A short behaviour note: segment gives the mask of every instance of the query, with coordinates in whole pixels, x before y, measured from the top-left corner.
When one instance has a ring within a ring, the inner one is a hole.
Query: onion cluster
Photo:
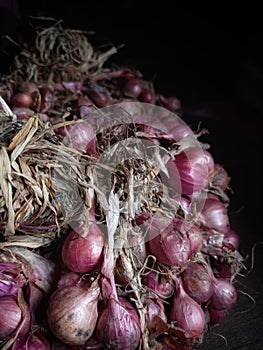
[[[167,350],[190,349],[203,341],[208,325],[222,322],[237,299],[235,278],[242,266],[238,234],[232,226],[228,211],[229,176],[223,166],[217,164],[206,145],[198,140],[199,135],[181,121],[182,107],[177,97],[157,94],[152,83],[145,80],[140,72],[128,67],[116,69],[102,69],[77,81],[20,81],[2,96],[22,126],[35,114],[40,119],[43,130],[52,129],[60,142],[60,151],[70,150],[89,165],[89,173],[79,174],[89,180],[89,205],[85,206],[85,220],[60,228],[52,246],[27,247],[3,245],[0,258],[0,343],[3,349],[47,350],[52,349],[86,349],[139,350],[158,349]],[[9,240],[2,234],[0,222],[0,235],[2,242]],[[130,117],[123,122],[123,113]],[[122,113],[116,108],[120,102]],[[56,195],[51,187],[49,195]]]

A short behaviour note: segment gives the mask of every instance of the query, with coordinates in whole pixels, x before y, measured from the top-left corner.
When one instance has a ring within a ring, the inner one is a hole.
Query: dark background
[[[145,79],[152,80],[157,91],[164,94],[177,96],[182,101],[184,120],[194,128],[200,123],[210,131],[205,140],[212,146],[210,150],[216,161],[224,166],[231,178],[232,195],[229,213],[233,229],[237,231],[241,239],[240,251],[245,259],[244,263],[247,268],[247,276],[238,278],[236,285],[238,292],[238,302],[222,325],[213,327],[205,336],[203,344],[197,349],[204,350],[228,350],[263,350],[263,276],[261,268],[263,263],[262,228],[262,173],[260,167],[262,160],[262,141],[261,121],[263,117],[263,63],[260,51],[263,39],[263,32],[259,9],[249,2],[232,9],[221,2],[212,6],[180,4],[175,1],[161,1],[156,3],[145,1],[82,1],[78,0],[58,2],[48,0],[44,1],[0,1],[0,26],[1,34],[6,34],[21,41],[28,27],[28,15],[52,17],[58,20],[62,19],[67,26],[95,31],[92,41],[98,44],[112,43],[119,48],[118,53],[112,57],[109,63],[124,65],[131,65],[142,72]],[[0,45],[8,54],[1,53],[1,70],[6,70],[13,53],[3,40]]]

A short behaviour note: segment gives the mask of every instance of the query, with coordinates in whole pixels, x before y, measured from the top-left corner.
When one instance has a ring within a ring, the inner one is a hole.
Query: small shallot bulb
[[[154,238],[149,240],[149,245],[151,253],[155,256],[158,261],[164,264],[171,266],[178,266],[184,268],[186,267],[189,256],[190,250],[190,242],[185,229],[183,221],[174,219],[169,223],[167,227],[160,231],[159,234],[154,233]],[[149,230],[150,236],[152,232],[156,232],[156,227],[154,227],[152,231],[150,226]]]
[[[160,101],[163,106],[170,110],[174,112],[176,112],[180,111],[181,107],[181,103],[179,99],[177,97],[173,96],[168,96],[166,97],[162,95],[160,95],[159,98]]]
[[[83,285],[67,286],[60,287],[55,290],[49,299],[47,311],[47,318],[51,330],[58,339],[67,344],[74,345],[83,345],[93,334],[96,324],[98,316],[97,308],[100,291],[97,283],[95,280],[91,286]]]
[[[9,339],[13,335],[14,335],[20,325],[22,326],[19,332],[21,336],[29,330],[30,322],[30,312],[29,307],[27,303],[23,301],[23,308],[25,308],[25,315],[23,315],[22,310],[18,304],[16,297],[9,295],[0,298],[0,340],[5,340]]]
[[[226,248],[227,247],[232,250],[238,250],[240,243],[240,239],[238,234],[232,229],[229,230],[229,231],[224,234],[223,244]]]
[[[43,334],[43,333],[37,331],[32,333],[30,332],[25,338],[24,336],[22,340],[17,340],[13,346],[12,350],[50,350],[50,345],[47,339]]]
[[[221,310],[213,309],[210,305],[208,306],[209,322],[211,324],[218,324],[223,322],[226,317],[227,313],[227,310]]]
[[[183,271],[182,276],[183,285],[185,290],[188,294],[192,298],[199,303],[203,303],[208,301],[211,297],[213,293],[213,281],[211,275],[211,271],[206,265],[196,262],[190,262],[185,270]]]
[[[89,273],[97,269],[101,262],[102,262],[104,245],[104,236],[98,225],[96,223],[92,223],[89,227],[87,232],[83,232],[83,228],[79,227],[71,231],[65,239],[63,243],[61,252],[64,265],[70,270],[77,273]]]
[[[147,298],[146,302],[147,310],[147,318],[146,316],[147,327],[150,332],[155,330],[158,323],[158,319],[160,319],[164,322],[166,323],[167,321],[167,317],[165,311],[164,305],[161,299],[154,300],[150,298]]]
[[[13,106],[20,107],[30,108],[33,102],[31,95],[28,93],[19,92],[15,94],[13,98]]]
[[[126,81],[124,85],[124,91],[127,96],[133,98],[138,98],[142,92],[142,84],[140,80],[136,78],[131,78]]]
[[[17,303],[16,298],[12,296],[4,296],[0,298],[0,340],[4,340],[8,339],[17,328],[20,323],[22,316],[22,312],[18,304]]]
[[[110,104],[111,100],[111,96],[110,93],[107,88],[97,84],[93,84],[88,90],[87,93],[90,98],[95,104],[98,107],[104,107]]]
[[[219,199],[215,198],[210,198],[208,197],[205,201],[200,215],[198,219],[201,224],[205,227],[209,229],[213,229],[219,232],[225,234],[229,232],[230,226],[227,208]]]
[[[166,166],[169,174],[168,183],[176,192],[181,194],[190,195],[195,192],[203,190],[208,184],[210,178],[213,172],[214,166],[214,162],[212,157],[209,152],[198,147],[191,147],[184,150],[175,156],[174,159],[167,162]]]
[[[219,310],[226,310],[230,308],[236,303],[237,297],[237,293],[236,289],[231,282],[225,279],[219,278],[215,278],[214,276],[213,283],[213,294],[210,300],[210,304],[211,308]]]
[[[106,305],[102,310],[99,317],[96,329],[96,336],[98,340],[104,343],[108,347],[113,350],[136,350],[139,344],[141,336],[141,329],[140,324],[139,317],[137,312],[129,301],[122,297],[120,297],[119,300],[109,299]]]
[[[97,156],[98,154],[96,147],[96,139],[94,131],[91,125],[85,121],[83,121],[68,126],[67,128],[62,127],[56,130],[56,131],[60,136],[64,137],[64,141],[72,147],[82,152],[84,152],[90,155]]]
[[[172,279],[166,274],[160,272],[156,270],[154,270],[142,276],[142,282],[144,286],[151,290],[161,298],[165,299],[171,297],[174,291],[174,285]]]
[[[149,89],[143,88],[141,94],[139,96],[140,101],[144,103],[155,104],[156,100],[156,98],[154,94],[154,92]]]
[[[180,328],[185,331],[189,338],[200,338],[204,331],[206,323],[204,311],[198,303],[186,293],[182,286],[181,282],[179,282],[177,290],[173,300],[173,304],[170,313],[170,322],[174,322],[175,326]]]

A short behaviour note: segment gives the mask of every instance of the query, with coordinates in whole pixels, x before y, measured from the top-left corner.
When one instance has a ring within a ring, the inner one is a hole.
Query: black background
[[[204,350],[222,350],[226,349],[255,350],[263,349],[263,280],[261,268],[263,263],[262,228],[262,172],[260,168],[262,160],[262,141],[261,121],[263,117],[263,63],[260,51],[263,39],[263,32],[259,9],[249,2],[232,8],[221,2],[206,5],[161,1],[156,3],[145,1],[82,1],[78,0],[58,2],[47,1],[18,1],[18,18],[12,17],[13,13],[0,8],[1,34],[7,34],[19,39],[27,27],[29,15],[51,17],[64,22],[67,26],[95,31],[92,41],[98,44],[112,43],[119,48],[118,53],[111,58],[109,63],[124,65],[131,65],[141,71],[145,79],[153,80],[156,91],[177,96],[182,102],[185,121],[195,129],[199,122],[210,131],[205,140],[212,146],[210,150],[216,162],[222,164],[230,175],[232,191],[229,213],[233,229],[237,231],[241,239],[240,251],[244,257],[248,273],[246,277],[239,277],[236,286],[238,290],[238,302],[222,325],[213,327],[205,336],[203,343],[197,349]],[[8,55],[1,53],[2,70],[6,69],[13,52]],[[13,5],[8,7],[14,10],[14,1],[10,1]],[[250,270],[252,259],[254,263]],[[2,47],[6,48],[3,42]]]

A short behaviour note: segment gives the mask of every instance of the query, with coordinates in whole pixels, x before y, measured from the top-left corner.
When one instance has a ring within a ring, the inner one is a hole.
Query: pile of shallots
[[[66,152],[76,155],[70,166],[80,162],[86,164],[84,173],[77,173],[78,181],[88,188],[88,198],[79,197],[80,203],[84,201],[83,212],[76,221],[62,225],[54,222],[57,234],[51,243],[46,244],[44,238],[49,236],[47,221],[38,226],[38,236],[43,235],[43,244],[34,245],[33,234],[26,231],[26,224],[11,237],[4,233],[9,220],[0,222],[0,345],[3,350],[94,349],[131,350],[184,350],[191,349],[204,341],[209,326],[222,322],[237,299],[236,278],[242,266],[242,258],[239,252],[239,237],[231,225],[228,209],[229,176],[224,168],[214,160],[207,144],[199,141],[205,130],[194,131],[178,116],[183,114],[180,102],[176,97],[157,94],[152,83],[145,80],[140,72],[128,67],[100,69],[77,80],[37,81],[31,78],[12,82],[1,89],[1,113],[7,121],[0,139],[0,213],[6,212],[10,218],[13,203],[17,203],[10,193],[10,181],[26,183],[32,160],[25,151],[32,147],[40,154],[39,141],[46,132],[56,139],[56,154],[49,159],[55,169],[43,177],[47,190],[39,193],[39,198],[53,198],[56,210],[67,213],[67,207],[59,196],[60,169],[67,166],[62,157]],[[20,155],[25,161],[23,168],[8,146],[16,137],[12,134],[12,140],[6,136],[16,123],[20,123],[18,131],[24,128],[18,137],[24,137],[19,144]],[[27,123],[33,118],[38,119],[38,131],[29,143]],[[75,182],[63,179],[65,187]],[[25,237],[20,243],[16,235]]]

